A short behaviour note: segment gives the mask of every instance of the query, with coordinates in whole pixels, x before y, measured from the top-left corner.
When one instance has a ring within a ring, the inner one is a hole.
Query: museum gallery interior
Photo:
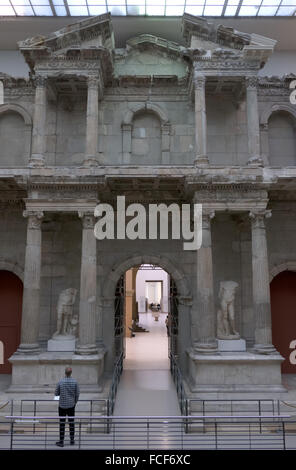
[[[169,1],[157,5],[157,15],[149,13],[149,1],[139,6],[96,7],[83,0],[80,10],[65,1],[23,2],[8,0],[0,4],[0,114],[0,338],[5,357],[0,372],[8,377],[7,397],[39,396],[52,390],[70,364],[85,396],[107,396],[109,383],[119,359],[124,361],[126,337],[149,335],[142,323],[146,315],[152,315],[156,324],[160,315],[167,315],[167,357],[177,367],[189,397],[281,397],[286,393],[284,378],[296,373],[290,358],[292,341],[296,339],[295,303],[296,299],[296,101],[293,93],[296,83],[296,33],[293,2],[263,1],[248,7],[242,2],[202,2],[203,6],[180,7],[177,14]],[[144,209],[155,203],[177,208],[202,204],[202,244],[198,250],[184,250],[183,238],[95,238],[96,205],[103,203],[114,209],[116,220],[118,196],[124,196],[126,205],[141,204]],[[136,279],[140,274],[148,287],[137,296]]]

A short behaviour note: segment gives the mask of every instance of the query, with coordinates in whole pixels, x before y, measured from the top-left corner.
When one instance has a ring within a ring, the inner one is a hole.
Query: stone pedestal
[[[58,336],[53,338],[49,340],[48,341],[48,345],[47,350],[50,352],[59,351],[63,352],[68,351],[72,351],[72,353],[75,349],[76,344],[76,340],[75,336],[64,336],[60,335]]]
[[[81,392],[88,393],[94,393],[102,391],[103,386],[101,382],[101,378],[104,370],[104,361],[105,351],[100,351],[100,353],[89,356],[77,355],[71,352],[44,352],[37,354],[24,354],[16,353],[8,360],[13,364],[12,375],[12,381],[7,393],[18,393],[32,395],[36,393],[51,393],[53,397],[56,384],[60,379],[64,377],[66,367],[69,366],[73,369],[73,377],[78,381]]]
[[[233,393],[240,392],[285,392],[281,379],[281,364],[284,359],[278,353],[266,355],[259,354],[251,352],[221,352],[218,354],[198,354],[191,349],[187,351],[188,357],[188,381],[191,391],[195,393],[210,392],[216,393],[229,392]]]
[[[244,339],[240,338],[241,339],[234,339],[230,340],[224,339],[218,339],[218,350],[221,352],[225,352],[246,351],[246,342]]]

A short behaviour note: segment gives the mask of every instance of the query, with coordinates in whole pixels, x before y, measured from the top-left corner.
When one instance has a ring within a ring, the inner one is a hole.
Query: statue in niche
[[[219,293],[220,307],[217,314],[217,338],[229,340],[234,339],[240,339],[240,334],[236,331],[235,326],[235,318],[234,303],[236,291],[239,285],[233,281],[221,281]]]
[[[57,331],[54,333],[53,338],[58,339],[66,336],[69,338],[73,338],[77,336],[78,322],[78,315],[73,315],[73,307],[76,299],[77,289],[73,288],[69,288],[64,290],[60,293],[57,305]]]

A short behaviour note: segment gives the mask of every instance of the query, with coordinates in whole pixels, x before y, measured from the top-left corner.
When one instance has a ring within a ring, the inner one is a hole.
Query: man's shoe
[[[75,441],[73,440],[74,441],[70,441],[70,445],[75,445]]]
[[[56,445],[60,447],[64,447],[64,445],[63,441],[58,441],[57,440]]]

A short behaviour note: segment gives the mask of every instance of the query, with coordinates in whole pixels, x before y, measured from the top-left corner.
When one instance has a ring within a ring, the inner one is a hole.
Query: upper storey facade
[[[273,52],[275,41],[255,34],[245,34],[226,27],[213,25],[204,19],[185,14],[181,22],[186,46],[147,34],[129,38],[124,49],[115,48],[111,16],[106,14],[73,24],[46,37],[38,36],[19,42],[19,48],[31,70],[29,79],[16,79],[0,73],[0,168],[82,167],[87,168],[112,166],[153,167],[257,167],[267,166],[280,167],[296,166],[295,129],[296,109],[289,101],[291,76],[284,79],[258,77],[258,73]]]

